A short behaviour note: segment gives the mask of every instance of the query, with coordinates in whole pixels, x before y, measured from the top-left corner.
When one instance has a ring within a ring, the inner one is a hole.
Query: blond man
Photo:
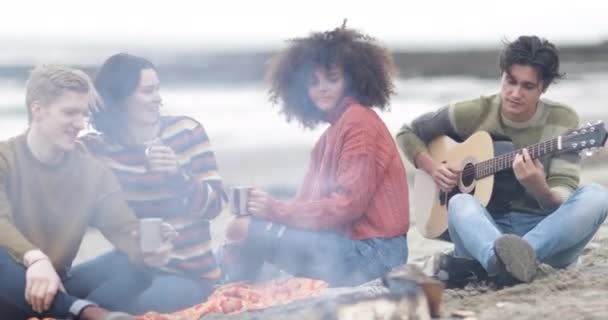
[[[86,320],[133,319],[129,315],[104,310],[124,308],[126,303],[149,285],[142,258],[132,232],[136,219],[119,192],[119,185],[110,171],[86,152],[77,139],[79,132],[84,129],[92,90],[89,78],[81,71],[59,66],[38,66],[31,73],[26,86],[26,102],[29,119],[28,129],[23,133],[0,143],[0,312],[2,318],[21,319],[32,317],[74,318]],[[86,231],[89,226],[98,228],[102,233],[123,255],[116,259],[98,259],[74,268],[70,268]]]

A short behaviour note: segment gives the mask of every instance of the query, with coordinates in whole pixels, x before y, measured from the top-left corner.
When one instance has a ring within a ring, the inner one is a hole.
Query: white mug
[[[139,233],[140,249],[145,253],[155,252],[157,250],[161,247],[163,241],[162,236],[162,229],[163,219],[159,218],[145,218],[139,220]]]

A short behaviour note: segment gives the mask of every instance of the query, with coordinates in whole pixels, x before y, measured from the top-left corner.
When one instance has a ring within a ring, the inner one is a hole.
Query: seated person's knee
[[[237,218],[231,222],[227,230],[226,236],[229,241],[234,242],[238,242],[243,241],[247,238],[248,234],[249,226],[251,221],[250,217],[244,216],[246,217],[241,217]]]
[[[455,195],[450,198],[448,203],[448,207],[455,206],[465,205],[466,204],[472,200],[474,200],[474,196],[470,194],[466,193],[460,193]]]

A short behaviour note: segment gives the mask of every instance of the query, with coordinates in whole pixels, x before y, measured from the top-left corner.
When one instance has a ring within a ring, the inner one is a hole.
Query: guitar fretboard
[[[483,161],[475,164],[475,178],[480,179],[494,174],[500,171],[511,168],[516,155],[521,153],[522,148],[517,150],[503,154],[494,158]],[[528,151],[533,159],[541,157],[545,155],[555,153],[558,149],[558,138],[553,138],[553,139],[538,143],[527,147]]]

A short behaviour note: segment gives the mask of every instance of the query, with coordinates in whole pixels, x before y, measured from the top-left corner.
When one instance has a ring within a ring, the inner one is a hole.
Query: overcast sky
[[[59,38],[80,42],[107,43],[161,44],[166,43],[216,47],[237,46],[277,46],[286,38],[305,35],[312,30],[325,30],[339,26],[344,18],[348,18],[348,25],[361,30],[394,47],[453,47],[462,42],[466,45],[497,46],[504,37],[513,38],[521,34],[538,34],[558,43],[597,42],[608,39],[608,1],[581,0],[571,1],[543,0],[486,1],[378,0],[355,1],[307,0],[303,1],[283,0],[248,0],[244,1],[216,0],[183,1],[179,0],[142,1],[116,0],[91,1],[81,0],[52,0],[46,1],[10,0],[4,2],[0,17],[0,37],[20,41],[55,41]]]

